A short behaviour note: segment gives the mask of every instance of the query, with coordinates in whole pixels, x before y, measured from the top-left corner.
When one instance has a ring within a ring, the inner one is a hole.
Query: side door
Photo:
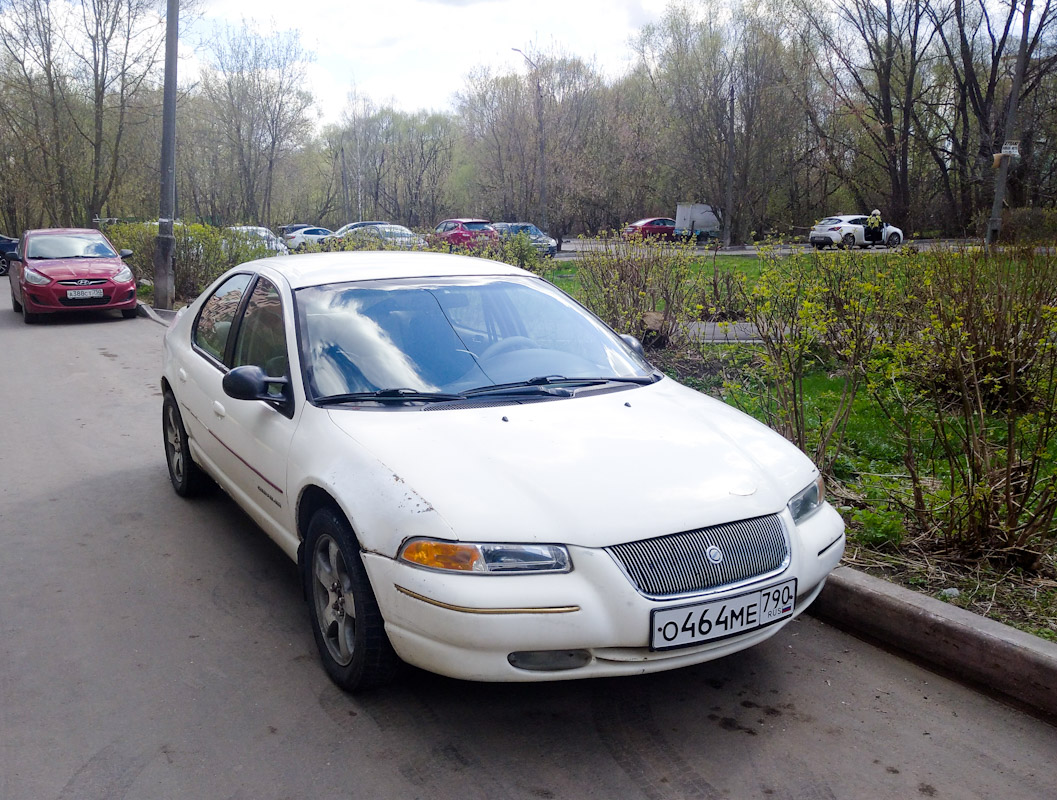
[[[223,446],[217,435],[217,406],[223,397],[221,382],[227,370],[227,358],[233,339],[241,307],[254,278],[252,272],[234,274],[217,287],[203,305],[193,326],[191,340],[191,350],[178,366],[176,377],[180,384],[177,391],[184,423],[196,453],[202,457],[209,472],[228,489],[234,464],[231,455]]]
[[[867,217],[858,217],[849,221],[850,225],[854,226],[854,233],[857,245],[863,245],[866,243],[865,232],[865,228],[867,221]]]
[[[292,315],[276,285],[264,276],[258,276],[244,305],[228,360],[229,367],[257,366],[270,377],[287,379],[285,387],[273,385],[274,400],[238,400],[220,393],[213,409],[216,437],[230,455],[232,490],[239,495],[242,503],[265,529],[274,535],[292,531],[294,511],[287,484],[287,462],[290,446],[304,402],[303,394],[291,379],[291,364],[296,363],[291,347],[296,340],[293,332]]]

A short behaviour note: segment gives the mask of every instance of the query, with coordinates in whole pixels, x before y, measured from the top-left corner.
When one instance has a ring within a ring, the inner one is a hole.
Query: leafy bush
[[[625,240],[615,234],[598,239],[598,246],[582,252],[577,274],[580,284],[580,300],[614,329],[635,335],[648,345],[670,343],[686,337],[689,322],[701,316],[701,275],[692,243],[667,243],[639,239]]]
[[[176,298],[186,301],[193,299],[211,282],[226,270],[243,262],[275,255],[259,238],[241,232],[199,224],[175,224],[173,231],[175,241],[173,270]],[[116,223],[105,228],[106,234],[119,249],[130,249],[134,254],[126,259],[138,282],[142,281],[153,282],[154,275],[153,256],[158,229],[156,223]]]
[[[1057,243],[1057,210],[1049,208],[1030,208],[1022,207],[1007,211],[1003,214],[1000,240],[1005,243],[1024,244]]]

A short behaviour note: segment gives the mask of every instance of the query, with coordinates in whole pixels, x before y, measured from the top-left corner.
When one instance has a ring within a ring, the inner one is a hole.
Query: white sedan
[[[884,222],[880,242],[867,242],[865,232],[868,215],[835,215],[817,222],[812,228],[809,234],[809,243],[817,249],[822,249],[829,246],[845,249],[883,244],[890,248],[898,247],[904,240],[902,229]]]
[[[444,675],[482,681],[532,681],[640,674],[695,664],[741,650],[771,637],[812,602],[844,552],[844,522],[824,498],[819,472],[801,452],[779,435],[735,409],[669,379],[648,364],[636,339],[619,336],[553,285],[523,270],[487,260],[439,253],[361,251],[272,258],[249,262],[227,272],[179,314],[166,334],[162,384],[164,447],[172,486],[187,497],[217,482],[299,566],[321,661],[334,682],[352,692],[390,681],[401,660]]]
[[[328,229],[321,227],[307,227],[284,233],[284,241],[287,247],[292,251],[301,249],[307,244],[319,244],[329,237],[333,236],[333,232]]]

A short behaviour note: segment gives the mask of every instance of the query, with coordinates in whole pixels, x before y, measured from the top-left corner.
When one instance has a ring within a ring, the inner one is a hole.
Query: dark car
[[[118,251],[102,232],[93,229],[51,228],[25,231],[10,265],[9,278],[12,307],[15,312],[21,312],[26,323],[36,322],[41,315],[78,310],[119,310],[125,318],[136,317],[138,303],[134,275],[122,259],[133,254],[131,250]]]
[[[541,230],[534,223],[520,222],[497,222],[492,224],[502,239],[511,238],[523,233],[527,236],[530,242],[540,255],[544,257],[554,257],[557,252],[557,241]]]
[[[0,234],[0,276],[6,275],[9,268],[9,262],[12,260],[17,249],[18,239],[10,237]]]
[[[651,218],[644,218],[629,224],[622,231],[622,235],[626,238],[654,238],[666,240],[675,240],[675,220],[670,218],[653,217]]]

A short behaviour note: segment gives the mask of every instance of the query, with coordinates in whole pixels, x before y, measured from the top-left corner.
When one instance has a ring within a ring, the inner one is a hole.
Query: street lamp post
[[[513,52],[518,52],[533,69],[535,78],[536,86],[535,110],[537,118],[539,150],[539,195],[540,199],[539,212],[540,228],[545,232],[549,231],[547,219],[547,194],[545,152],[545,134],[543,108],[543,93],[539,66],[521,50],[517,48],[512,48]]]
[[[172,310],[174,298],[173,252],[175,248],[175,239],[173,235],[173,220],[175,209],[176,82],[177,74],[179,0],[167,0],[162,133],[159,225],[153,257],[154,275],[154,303],[157,308]]]

